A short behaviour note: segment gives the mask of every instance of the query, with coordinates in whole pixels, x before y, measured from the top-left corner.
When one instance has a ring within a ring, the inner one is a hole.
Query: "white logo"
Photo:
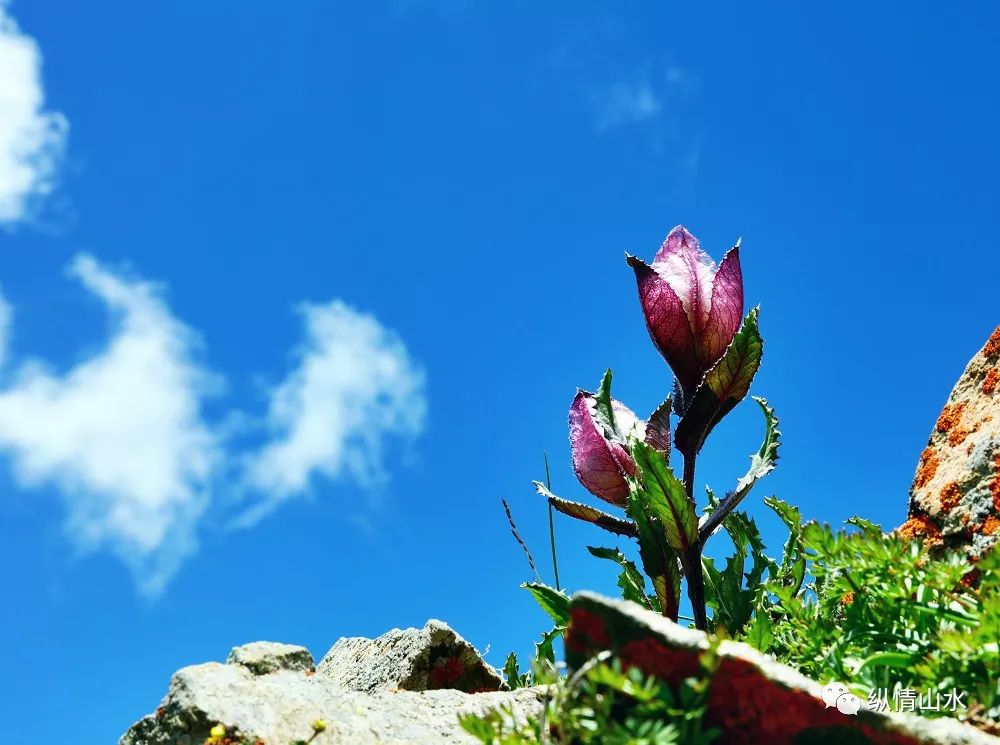
[[[862,707],[861,699],[849,692],[848,688],[844,684],[834,681],[827,684],[822,691],[822,698],[827,708],[835,707],[842,713],[848,715],[856,715]]]

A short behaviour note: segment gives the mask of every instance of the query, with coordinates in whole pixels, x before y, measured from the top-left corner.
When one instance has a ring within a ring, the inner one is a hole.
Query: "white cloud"
[[[68,124],[63,114],[44,110],[44,92],[41,79],[41,56],[35,40],[21,32],[13,18],[6,12],[7,0],[0,0],[0,225],[9,225],[30,217],[38,198],[45,196],[54,188],[56,171],[64,149]]]
[[[410,358],[400,339],[371,316],[354,310],[338,300],[325,305],[304,304],[300,310],[305,320],[306,340],[297,352],[296,366],[272,392],[266,420],[273,439],[248,460],[247,485],[264,495],[266,500],[247,516],[251,522],[284,498],[307,491],[314,476],[319,475],[329,478],[348,477],[367,486],[384,480],[383,444],[386,437],[412,438],[423,429],[427,406],[424,391],[424,373]]]
[[[104,349],[59,375],[37,362],[24,363],[0,392],[0,449],[10,455],[16,480],[23,486],[55,485],[62,493],[67,510],[66,529],[76,545],[85,550],[108,548],[131,569],[141,591],[151,595],[159,593],[187,555],[196,549],[195,525],[208,504],[210,479],[221,458],[218,440],[202,419],[201,400],[217,389],[220,383],[197,362],[198,336],[172,316],[155,286],[110,272],[88,256],[80,256],[71,264],[70,273],[105,304],[115,323],[111,337]]]
[[[617,82],[593,94],[596,118],[596,126],[599,131],[626,124],[641,123],[659,115],[664,105],[650,83],[644,81]]]
[[[198,530],[209,509],[224,522],[228,507],[217,499],[222,475],[238,472],[257,501],[235,524],[251,525],[284,500],[307,491],[316,475],[373,487],[385,480],[384,453],[387,437],[411,438],[421,431],[426,413],[423,372],[410,358],[400,339],[371,316],[359,313],[340,302],[302,306],[306,334],[288,376],[272,390],[264,419],[269,435],[257,451],[240,454],[232,428],[238,417],[244,430],[254,418],[231,412],[209,422],[202,408],[207,398],[220,392],[224,382],[200,362],[200,336],[172,315],[158,286],[111,271],[86,254],[74,260],[69,273],[104,304],[114,323],[105,346],[63,372],[31,359],[0,375],[0,454],[9,457],[15,481],[23,488],[54,487],[66,505],[65,532],[81,551],[109,550],[131,570],[140,591],[151,596],[159,595],[186,558],[196,551]],[[12,308],[0,294],[0,365],[6,356]],[[363,505],[350,519],[364,521]]]

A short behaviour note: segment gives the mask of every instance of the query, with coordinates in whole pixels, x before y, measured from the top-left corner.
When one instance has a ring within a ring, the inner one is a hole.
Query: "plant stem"
[[[554,527],[554,511],[551,501],[548,501],[549,532],[552,560],[555,584],[556,590],[561,590],[558,569]],[[547,457],[547,453],[543,452],[543,456],[546,476],[546,487],[551,494],[551,485],[549,465]]]
[[[687,579],[688,593],[696,628],[702,631],[708,631],[708,623],[705,599],[704,582],[701,557],[703,545],[700,540],[696,540],[689,549],[683,563]],[[696,458],[696,454],[686,455],[684,459],[683,480],[687,496],[694,506],[694,493]]]

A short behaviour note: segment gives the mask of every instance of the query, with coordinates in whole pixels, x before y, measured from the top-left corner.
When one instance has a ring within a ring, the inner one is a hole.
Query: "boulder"
[[[996,542],[1000,529],[1000,327],[998,327],[981,350],[970,361],[952,391],[931,433],[928,444],[920,456],[910,495],[908,520],[896,530],[904,535],[919,537],[935,545],[957,546],[966,550],[972,558],[977,558]]]
[[[430,619],[423,628],[394,629],[375,639],[359,638],[345,638],[338,640],[317,666],[317,673],[343,689],[371,693],[395,690],[423,691],[447,688],[472,693],[502,690],[504,684],[499,674],[483,660],[475,648],[443,622]]]
[[[951,718],[928,719],[908,714],[872,710],[861,700],[861,711],[845,715],[835,706],[827,706],[823,698],[824,687],[744,644],[724,640],[719,647],[720,664],[710,683],[705,723],[722,728],[722,734],[712,745],[983,745],[1000,745],[1000,740]],[[611,649],[626,668],[636,667],[673,685],[699,672],[699,655],[708,645],[705,633],[685,628],[632,602],[613,600],[589,593],[578,593],[572,597],[566,643],[569,670],[576,670],[600,650]]]
[[[226,660],[227,664],[241,665],[254,674],[259,675],[269,674],[280,670],[303,671],[311,671],[315,669],[314,663],[311,653],[305,647],[271,642],[256,642],[245,645],[234,647]]]
[[[311,655],[304,647],[264,642],[234,648],[225,664],[213,662],[183,668],[173,676],[160,707],[128,729],[118,745],[202,745],[215,724],[223,724],[233,742],[259,740],[268,745],[285,745],[296,740],[309,740],[314,720],[323,719],[327,726],[316,745],[356,745],[428,743],[477,743],[459,725],[458,715],[471,712],[480,715],[497,708],[510,708],[518,722],[541,711],[544,688],[472,693],[447,688],[434,674],[449,658],[461,661],[463,672],[453,679],[454,684],[499,686],[499,677],[462,638],[443,623],[431,621],[422,629],[395,630],[376,640],[341,640],[328,654],[321,673],[313,669]],[[348,649],[357,655],[359,669],[352,674],[346,669]],[[385,653],[381,663],[372,659],[379,649]],[[420,685],[437,686],[435,690],[419,690]]]

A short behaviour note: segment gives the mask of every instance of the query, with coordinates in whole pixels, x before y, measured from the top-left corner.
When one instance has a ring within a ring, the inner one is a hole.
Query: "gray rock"
[[[311,653],[304,647],[272,642],[254,642],[246,645],[234,647],[227,658],[227,664],[241,665],[255,675],[266,675],[280,670],[303,671],[314,671],[314,663]]]
[[[421,691],[440,689],[452,689],[472,693],[502,690],[504,684],[499,674],[483,660],[474,647],[443,622],[430,619],[423,629],[394,629],[376,639],[358,638],[344,638],[335,643],[317,667],[317,674],[326,678],[339,688],[371,693],[396,690]]]
[[[519,721],[540,711],[544,689],[521,689],[516,691],[473,694],[452,690],[368,694],[344,689],[325,676],[297,670],[281,669],[267,675],[256,675],[241,664],[208,663],[184,668],[172,678],[167,695],[156,712],[137,722],[121,739],[118,745],[202,745],[214,724],[226,725],[229,735],[260,739],[267,745],[284,745],[296,739],[310,739],[312,722],[322,717],[328,728],[316,741],[316,745],[378,745],[477,743],[461,729],[457,719],[460,713],[482,714],[491,709],[509,705]]]

